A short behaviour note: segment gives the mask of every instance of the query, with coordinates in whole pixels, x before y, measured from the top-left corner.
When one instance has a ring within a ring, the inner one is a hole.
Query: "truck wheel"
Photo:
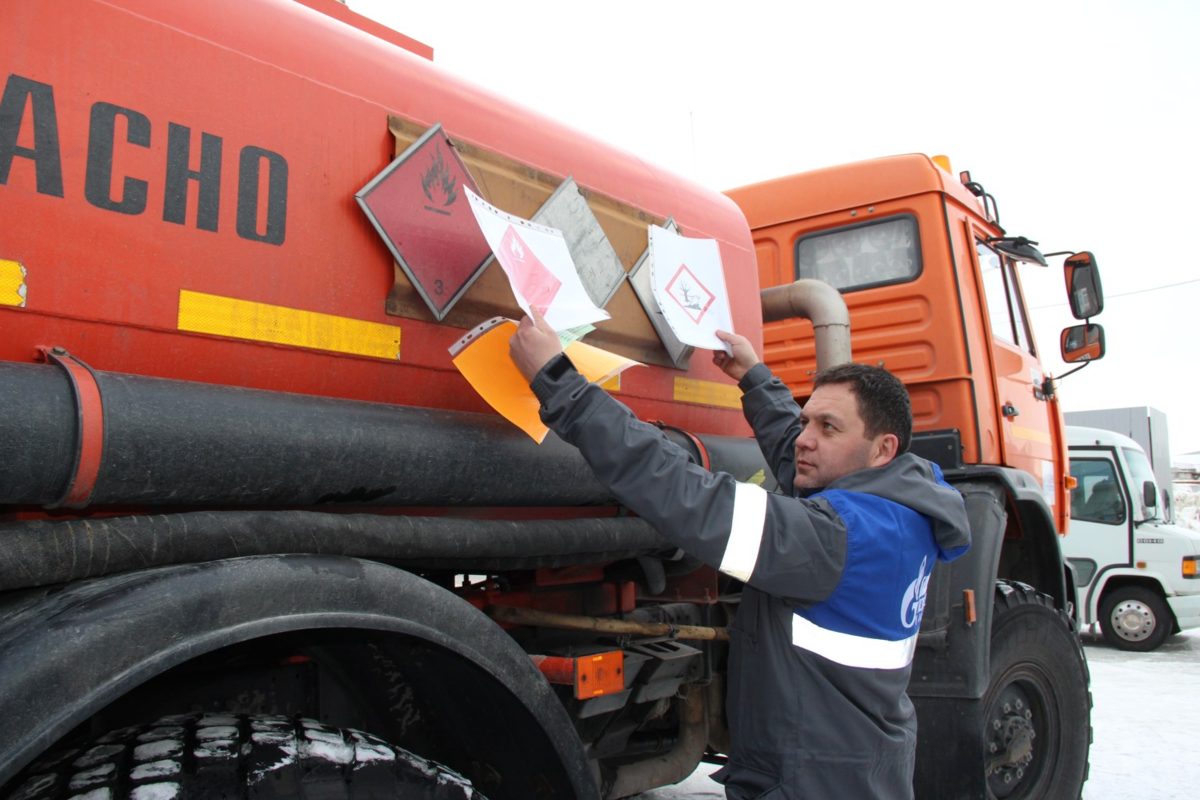
[[[1088,751],[1092,739],[1090,677],[1080,640],[1071,620],[1053,605],[1051,598],[1022,583],[1002,581],[997,584],[993,611],[990,685],[984,699],[985,727],[983,739],[989,800],[1042,800],[1046,798],[1078,798],[1088,774]]]
[[[5,800],[50,800],[57,797],[90,800],[183,800],[202,798],[318,798],[325,800],[392,798],[420,800],[485,800],[466,779],[451,770],[363,732],[332,727],[309,719],[221,714],[164,717],[153,724],[118,729],[78,746],[42,757],[13,782]]]
[[[1099,620],[1104,638],[1116,648],[1127,651],[1146,652],[1157,649],[1173,631],[1174,621],[1166,601],[1152,590],[1137,586],[1119,587],[1104,597],[1100,605]]]

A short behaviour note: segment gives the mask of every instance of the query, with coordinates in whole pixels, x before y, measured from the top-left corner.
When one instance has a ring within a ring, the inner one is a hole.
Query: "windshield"
[[[920,250],[916,218],[905,214],[881,220],[847,226],[802,237],[796,243],[796,278],[818,278],[829,283],[842,292],[914,280],[921,272]]]
[[[1155,484],[1155,497],[1158,498],[1158,491],[1153,470],[1144,452],[1138,449],[1121,448],[1132,479],[1131,493],[1134,499],[1134,504],[1137,511],[1135,519],[1139,521],[1150,519],[1158,515],[1158,508],[1147,509],[1144,504],[1143,486],[1147,480]]]

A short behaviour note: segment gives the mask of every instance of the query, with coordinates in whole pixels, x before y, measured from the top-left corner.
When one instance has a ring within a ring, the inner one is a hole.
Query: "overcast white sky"
[[[1200,415],[1195,413],[1199,382],[1200,274],[1190,253],[1200,166],[1197,141],[1200,89],[1200,4],[1190,0],[949,2],[878,2],[608,0],[604,2],[348,0],[351,8],[431,46],[439,66],[718,190],[808,169],[898,153],[946,154],[996,197],[1006,230],[1039,241],[1043,252],[1092,249],[1101,268],[1107,303],[1097,321],[1106,329],[1108,356],[1062,382],[1065,411],[1148,405],[1167,412],[1173,455],[1200,450]],[[1058,357],[1058,331],[1074,322],[1066,306],[1060,258],[1047,269],[1022,266],[1042,360],[1054,375],[1067,370]]]

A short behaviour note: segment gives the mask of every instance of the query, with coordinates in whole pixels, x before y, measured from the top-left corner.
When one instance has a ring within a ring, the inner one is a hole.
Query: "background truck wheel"
[[[54,798],[85,798],[91,800],[186,800],[190,798],[319,798],[323,800],[393,798],[419,800],[484,800],[461,775],[361,731],[331,727],[312,720],[267,716],[195,714],[163,718],[152,724],[115,730],[78,746],[42,757],[11,783],[4,800],[50,800]]]
[[[1100,602],[1099,621],[1104,638],[1116,648],[1128,651],[1147,652],[1158,648],[1173,631],[1174,620],[1164,599],[1152,590],[1136,586],[1118,587]]]
[[[1089,673],[1079,638],[1071,620],[1053,605],[1052,599],[1027,585],[1015,582],[997,583],[992,628],[990,685],[984,700],[984,755],[989,800],[1044,800],[1048,798],[1078,798],[1088,772],[1088,752],[1091,739]]]

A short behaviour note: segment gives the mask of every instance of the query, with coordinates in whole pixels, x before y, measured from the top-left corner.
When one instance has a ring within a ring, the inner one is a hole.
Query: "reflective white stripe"
[[[828,630],[820,627],[798,614],[793,614],[793,645],[822,656],[837,663],[850,667],[882,669],[901,669],[912,661],[917,640],[916,635],[897,641],[881,640]]]
[[[734,504],[730,533],[719,571],[746,582],[755,568],[764,529],[767,504],[767,492],[757,485],[736,482]]]

